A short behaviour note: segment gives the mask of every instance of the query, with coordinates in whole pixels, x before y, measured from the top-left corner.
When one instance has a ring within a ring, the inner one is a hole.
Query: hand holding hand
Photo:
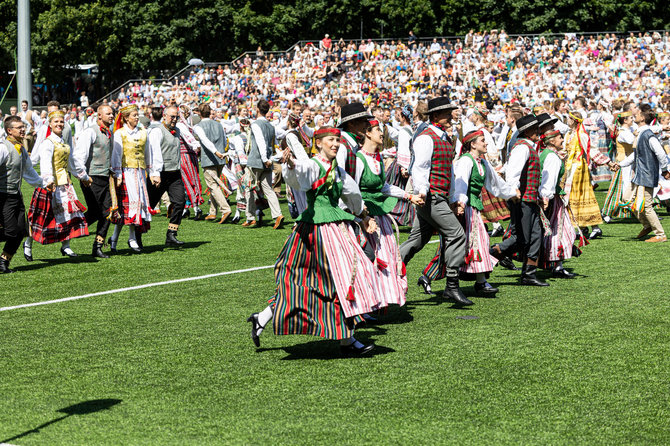
[[[460,202],[456,203],[456,214],[457,216],[461,216],[464,215],[465,208],[465,204],[464,204]]]
[[[150,177],[151,184],[156,187],[159,187],[160,185],[161,180],[160,177],[156,176],[158,177]]]
[[[91,178],[87,178],[89,179],[81,180],[82,187],[83,186],[88,187],[92,184],[92,180]]]
[[[426,202],[426,194],[424,193],[422,193],[418,195],[418,196],[422,203],[417,206],[425,206]]]
[[[269,160],[264,163],[264,165],[267,169],[268,168],[272,167],[272,162],[273,161]]]
[[[543,198],[542,206],[543,210],[547,210],[549,203],[549,199],[547,198]]]
[[[223,159],[224,157],[225,156],[221,153],[217,151],[216,153],[215,151],[215,156],[220,159]]]
[[[363,229],[369,234],[373,234],[378,228],[375,219],[370,216],[366,216],[362,221]]]
[[[49,181],[44,187],[46,189],[51,192],[53,192],[55,188],[55,183],[53,181]]]
[[[120,177],[116,178],[115,181],[116,187],[121,187],[122,182],[122,178]]]
[[[419,195],[410,195],[410,200],[412,204],[419,206],[423,206],[425,203],[424,199]]]

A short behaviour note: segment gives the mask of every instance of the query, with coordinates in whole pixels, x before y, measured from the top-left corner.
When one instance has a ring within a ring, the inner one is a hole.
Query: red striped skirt
[[[543,256],[545,263],[552,262],[561,261],[572,257],[572,248],[576,238],[576,232],[571,219],[568,209],[565,205],[561,197],[555,196],[548,209],[550,213],[549,217],[551,234],[545,233],[543,244],[544,248]]]
[[[185,207],[188,208],[194,207],[204,203],[198,167],[198,157],[196,153],[190,149],[185,149],[182,144],[181,157],[181,173],[182,179],[185,189],[188,202]]]
[[[484,223],[494,223],[502,220],[506,220],[510,218],[510,212],[505,201],[492,195],[484,188],[481,189],[481,197],[483,208],[481,216]]]
[[[87,223],[81,212],[85,211],[83,206],[73,213],[81,216],[72,217],[61,224],[57,223],[54,213],[53,200],[53,193],[43,188],[36,188],[32,197],[28,213],[28,220],[30,227],[32,239],[44,245],[55,243],[89,235]]]

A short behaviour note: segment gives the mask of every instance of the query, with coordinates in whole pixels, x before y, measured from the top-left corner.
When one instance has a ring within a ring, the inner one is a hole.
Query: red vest
[[[537,202],[539,196],[538,192],[540,185],[541,173],[540,160],[534,144],[530,141],[525,139],[520,139],[513,145],[512,152],[518,145],[524,145],[528,147],[529,153],[528,159],[521,173],[520,180],[520,186],[519,188],[522,195],[521,200],[528,202]]]
[[[341,136],[340,143],[346,147],[347,151],[347,155],[346,159],[345,166],[342,166],[349,175],[353,178],[355,177],[356,167],[356,160],[357,158],[355,153],[348,140],[343,136]]]
[[[431,161],[431,170],[429,180],[430,193],[436,195],[444,195],[448,196],[450,189],[451,172],[455,151],[454,146],[450,139],[447,141],[442,140],[429,126],[421,134],[426,134],[432,138],[433,142],[433,151]]]

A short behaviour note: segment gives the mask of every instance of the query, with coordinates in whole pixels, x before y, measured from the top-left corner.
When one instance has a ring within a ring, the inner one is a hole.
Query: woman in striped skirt
[[[378,309],[381,305],[374,266],[366,256],[358,242],[356,215],[361,219],[361,226],[368,234],[377,230],[375,222],[365,211],[358,186],[337,163],[336,156],[339,143],[339,129],[326,127],[315,131],[315,142],[319,152],[311,159],[299,162],[293,160],[286,150],[284,160],[288,165],[286,181],[293,188],[307,192],[308,207],[302,214],[280,253],[275,265],[276,293],[269,306],[261,312],[252,314],[247,320],[252,323],[252,339],[256,346],[260,345],[259,336],[268,322],[272,319],[275,335],[305,334],[340,340],[342,353],[346,355],[362,355],[370,353],[375,346],[363,344],[353,338],[355,325],[363,320],[362,315]],[[344,211],[338,205],[340,198],[353,214]]]
[[[464,223],[467,247],[465,263],[460,272],[469,275],[474,275],[476,279],[475,292],[493,297],[499,290],[487,282],[486,278],[498,261],[489,252],[489,236],[481,215],[483,208],[481,196],[481,191],[484,186],[491,195],[504,199],[509,199],[513,197],[520,197],[520,192],[504,182],[485,158],[487,148],[484,133],[480,130],[470,132],[463,137],[463,147],[462,154],[453,166],[453,177],[450,193],[450,202],[455,204],[455,213]],[[438,254],[433,258],[424,271],[424,275],[429,281],[444,278],[447,273],[438,249]]]
[[[365,138],[362,148],[357,152],[355,179],[360,188],[362,197],[369,214],[373,216],[379,229],[374,234],[366,234],[366,238],[370,251],[374,253],[374,262],[377,267],[377,274],[380,290],[386,302],[390,304],[404,305],[407,291],[407,280],[404,266],[400,260],[397,237],[397,224],[389,215],[400,199],[421,205],[424,201],[417,195],[410,195],[399,187],[386,183],[386,176],[382,159],[379,152],[383,145],[383,133],[377,120],[371,120],[369,126],[365,132]]]
[[[399,113],[399,117],[401,125],[398,135],[398,144],[397,157],[386,171],[386,175],[388,184],[398,187],[408,192],[412,192],[412,184],[410,176],[410,169],[413,159],[412,143],[413,135],[412,125],[413,119],[413,111],[411,106],[405,105]],[[415,209],[408,200],[399,200],[390,214],[399,225],[404,225],[411,226],[415,215]]]
[[[193,130],[188,121],[191,112],[187,106],[183,105],[180,108],[180,119],[176,126],[180,129],[180,160],[181,174],[186,193],[186,203],[183,215],[187,216],[190,208],[194,208],[195,215],[194,220],[204,220],[203,213],[199,207],[204,202],[199,172],[199,155],[201,148],[200,143],[193,134]]]
[[[540,141],[540,149],[541,181],[539,192],[542,203],[543,210],[548,213],[551,232],[544,235],[544,247],[543,258],[545,266],[551,268],[553,276],[559,278],[574,278],[575,274],[563,269],[562,261],[571,257],[576,236],[569,210],[564,201],[565,192],[560,186],[560,182],[565,172],[565,164],[558,154],[563,146],[563,137],[559,130],[550,130],[542,135]]]

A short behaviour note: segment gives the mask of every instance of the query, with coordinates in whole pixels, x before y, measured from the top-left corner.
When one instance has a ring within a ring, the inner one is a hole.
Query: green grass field
[[[634,221],[603,225],[605,237],[586,247],[583,255],[565,265],[581,276],[571,281],[549,279],[550,288],[518,287],[516,273],[495,269],[490,281],[502,288],[497,299],[476,298],[474,307],[456,310],[438,298],[422,294],[415,284],[421,269],[433,254],[437,245],[428,245],[407,267],[411,286],[406,307],[391,309],[377,325],[361,328],[356,337],[379,344],[375,357],[341,360],[337,343],[309,337],[262,335],[260,350],[255,349],[249,337],[248,315],[263,308],[275,289],[272,269],[91,297],[86,299],[0,312],[0,442],[22,445],[169,444],[665,444],[670,442],[670,314],[666,286],[670,265],[669,244],[648,244],[632,240],[641,227]],[[83,256],[74,261],[60,256],[58,245],[34,247],[35,262],[27,263],[19,252],[12,264],[19,273],[1,276],[0,308],[120,288],[272,264],[290,230],[290,224],[280,231],[185,220],[178,236],[188,243],[182,250],[163,250],[167,219],[160,215],[144,240],[148,253],[132,256],[124,244],[120,255],[99,262],[88,256],[93,237],[75,240],[71,246]],[[472,283],[463,284],[467,295],[472,293]],[[444,281],[433,287],[441,292]]]

